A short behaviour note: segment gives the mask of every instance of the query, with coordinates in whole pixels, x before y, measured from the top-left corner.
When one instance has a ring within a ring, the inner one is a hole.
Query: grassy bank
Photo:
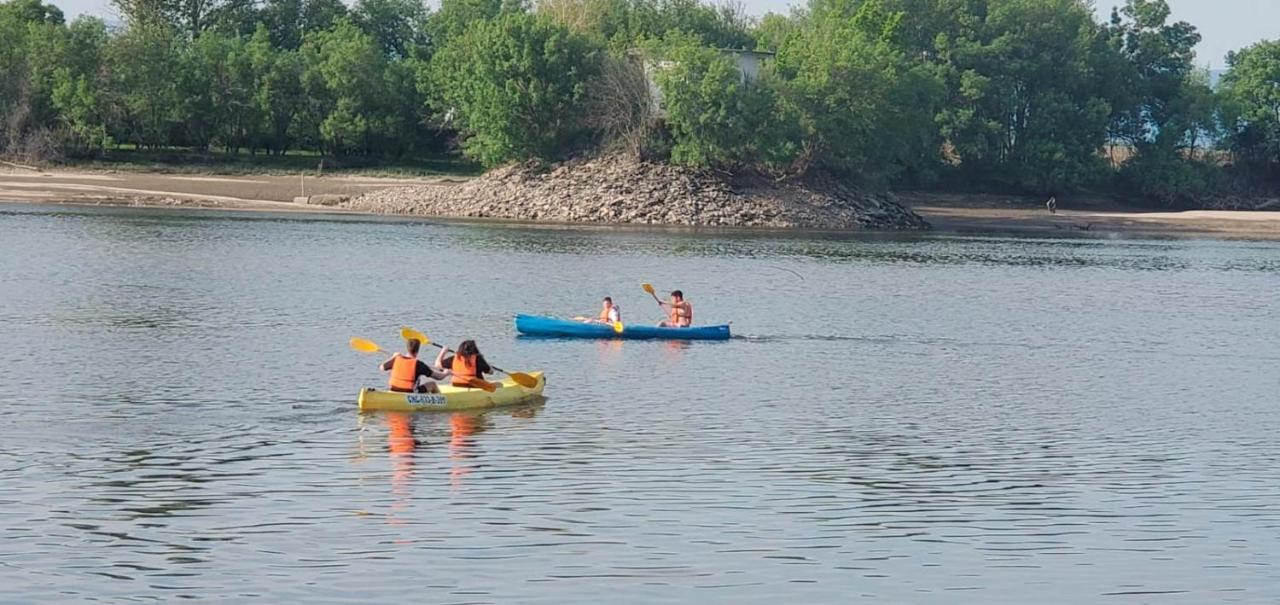
[[[389,177],[474,176],[480,174],[481,168],[458,155],[450,154],[396,159],[369,157],[345,157],[323,156],[313,152],[301,151],[280,155],[214,152],[200,153],[185,149],[140,149],[122,146],[95,157],[77,158],[62,158],[49,167],[74,170],[115,171],[160,174],[259,175],[296,175],[304,172],[310,175],[354,175],[376,177]]]

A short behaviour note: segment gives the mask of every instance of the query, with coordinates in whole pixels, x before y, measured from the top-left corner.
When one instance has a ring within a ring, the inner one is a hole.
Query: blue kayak
[[[519,314],[515,318],[515,324],[518,332],[525,335],[586,338],[657,339],[682,340],[726,340],[730,338],[730,325],[698,326],[685,328],[663,327],[635,324],[625,324],[621,333],[616,332],[613,325],[560,319],[551,317]]]

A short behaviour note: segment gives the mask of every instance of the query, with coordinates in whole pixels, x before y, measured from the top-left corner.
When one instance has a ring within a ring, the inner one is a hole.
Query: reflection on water
[[[12,208],[0,209],[0,344],[0,493],[0,601],[388,602],[411,594],[430,603],[596,603],[609,594],[628,602],[954,602],[1261,603],[1280,601],[1280,438],[1280,373],[1269,371],[1280,357],[1280,246],[1242,242],[792,234],[507,227],[359,218],[318,220],[206,212]],[[386,380],[372,361],[345,347],[350,335],[394,343],[400,325],[415,325],[450,342],[475,337],[493,362],[513,370],[549,370],[548,399],[539,405],[473,414],[356,414],[356,390]],[[734,321],[734,340],[696,343],[515,338],[513,313],[573,314],[610,293],[636,322],[653,309],[642,282],[685,290],[707,323]]]

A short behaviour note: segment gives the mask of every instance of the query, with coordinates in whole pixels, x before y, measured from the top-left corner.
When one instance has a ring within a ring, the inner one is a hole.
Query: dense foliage
[[[463,143],[464,153],[487,166],[527,158],[552,157],[569,148],[583,129],[581,115],[588,79],[595,74],[596,52],[584,37],[542,15],[512,13],[476,22],[448,40],[434,57],[430,78],[437,108],[445,111],[456,110],[458,125],[470,135]]]
[[[112,0],[124,23],[110,26],[93,17],[67,22],[61,10],[40,0],[7,0],[0,10],[0,155],[22,158],[94,156],[122,146],[279,154],[300,150],[346,156],[395,157],[457,149],[484,166],[529,159],[556,159],[593,148],[622,147],[660,160],[731,170],[764,170],[780,178],[817,170],[888,187],[948,186],[1043,194],[1094,187],[1131,192],[1163,204],[1188,204],[1228,189],[1256,192],[1277,188],[1280,166],[1280,41],[1263,42],[1234,53],[1216,89],[1193,53],[1200,36],[1192,24],[1171,21],[1167,0],[1133,0],[1101,19],[1086,0],[815,0],[788,15],[747,16],[738,7],[680,0],[446,0],[433,12],[415,0],[267,0]]]

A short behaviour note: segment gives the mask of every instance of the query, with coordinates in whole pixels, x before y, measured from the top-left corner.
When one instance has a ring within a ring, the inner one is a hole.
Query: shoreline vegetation
[[[1163,212],[1138,209],[1105,197],[1069,197],[1060,200],[1059,213],[1050,215],[1035,198],[981,194],[942,194],[923,192],[901,192],[896,197],[940,233],[1016,233],[1028,235],[1096,237],[1208,237],[1280,241],[1280,211],[1197,211]],[[138,171],[100,172],[58,169],[39,172],[0,166],[0,209],[7,203],[56,205],[60,204],[152,208],[197,208],[238,211],[368,215],[387,214],[325,205],[294,202],[302,181],[298,175],[199,175],[143,173]],[[350,199],[366,192],[405,187],[459,187],[467,181],[459,178],[398,178],[332,175],[304,178],[311,195]],[[565,223],[536,219],[526,223],[577,227],[705,229],[700,227],[589,222]],[[409,216],[437,220],[522,223],[491,218]],[[817,229],[787,231],[824,231]],[[752,230],[769,231],[767,227]]]
[[[437,8],[418,0],[306,0],[110,1],[123,21],[116,27],[90,16],[67,21],[58,6],[39,0],[0,0],[0,159],[14,166],[65,166],[82,173],[44,197],[94,195],[103,203],[238,205],[294,203],[377,213],[551,221],[837,229],[913,229],[980,220],[977,205],[1008,197],[1018,204],[985,208],[987,216],[1032,211],[1050,197],[1075,213],[1099,200],[1125,200],[1106,210],[1270,210],[1280,195],[1280,39],[1231,52],[1219,78],[1198,67],[1196,26],[1172,20],[1167,0],[1128,0],[1106,17],[1087,0],[810,0],[786,14],[748,15],[739,6],[690,0],[442,0]],[[1066,213],[1048,217],[1054,229],[1090,231],[1093,223],[1065,224]],[[128,173],[136,186],[112,187],[103,183]],[[11,175],[8,190],[40,189]],[[244,181],[215,185],[227,175],[249,175]],[[376,178],[435,177],[419,183]],[[297,175],[297,193],[287,194],[289,175]],[[1033,214],[1012,224],[1041,224]]]

